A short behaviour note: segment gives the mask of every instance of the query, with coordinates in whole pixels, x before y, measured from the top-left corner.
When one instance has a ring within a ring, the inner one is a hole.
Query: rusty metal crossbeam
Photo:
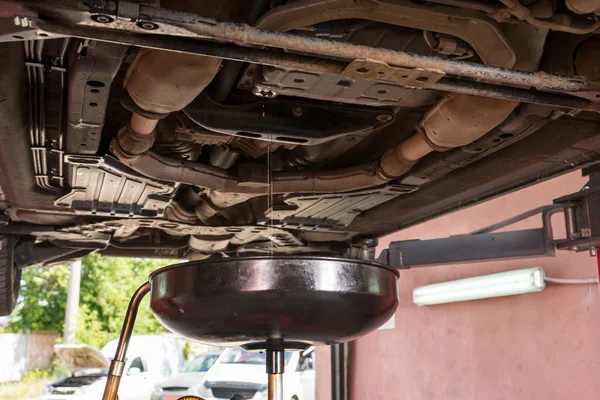
[[[39,34],[58,36],[73,36],[145,47],[198,54],[266,65],[280,65],[310,72],[345,74],[348,66],[357,60],[369,60],[387,68],[407,68],[424,70],[430,79],[422,81],[414,79],[406,86],[514,100],[578,110],[599,111],[597,95],[600,88],[580,77],[554,75],[543,72],[528,72],[469,62],[451,60],[316,38],[259,29],[243,24],[216,21],[196,14],[180,12],[141,5],[136,9],[136,13],[125,18],[118,15],[117,6],[99,9],[86,7],[82,3],[65,1],[62,8],[53,4],[51,15],[43,3],[36,2],[26,3],[4,2],[22,10],[24,4],[29,6],[29,14],[27,28],[19,24],[19,29],[26,31],[37,28]],[[396,75],[368,76],[370,71],[361,69],[364,79],[391,79],[398,83]],[[15,20],[23,21],[24,17],[15,15]],[[538,90],[528,90],[521,87],[532,87]],[[121,5],[127,2],[109,3]],[[2,40],[11,40],[5,36]],[[65,19],[72,22],[64,23]]]

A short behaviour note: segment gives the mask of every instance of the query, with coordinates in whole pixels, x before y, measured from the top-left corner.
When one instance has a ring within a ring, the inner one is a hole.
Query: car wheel
[[[16,237],[12,236],[0,235],[0,316],[7,316],[13,311],[15,307],[20,285],[21,273],[20,269],[15,268],[14,263],[14,250],[16,239]]]

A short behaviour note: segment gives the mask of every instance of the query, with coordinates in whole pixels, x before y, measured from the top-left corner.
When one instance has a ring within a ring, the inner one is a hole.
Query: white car
[[[214,365],[205,375],[203,382],[195,388],[195,393],[187,393],[196,395],[206,400],[229,399],[235,394],[239,394],[246,399],[259,400],[267,399],[267,388],[266,359],[264,353],[248,352],[238,348],[225,350]],[[315,350],[311,348],[303,352],[286,352],[286,361],[284,377],[284,400],[314,400],[314,389],[315,379],[313,355]],[[160,400],[172,400],[164,398]]]
[[[183,353],[179,342],[175,337],[155,336],[138,336],[132,338],[129,347],[123,377],[120,384],[118,395],[118,400],[149,400],[154,382],[160,381],[178,371],[183,363]],[[72,376],[53,382],[43,388],[38,400],[69,400],[98,399],[102,398],[108,369],[110,362],[115,353],[117,340],[113,340],[103,347],[102,351],[94,347],[80,344],[70,345],[55,345],[55,353],[66,365]]]
[[[156,385],[153,391],[152,400],[174,400],[186,395],[195,394],[198,384],[201,384],[205,375],[215,363],[221,353],[202,353],[186,364],[182,372]]]

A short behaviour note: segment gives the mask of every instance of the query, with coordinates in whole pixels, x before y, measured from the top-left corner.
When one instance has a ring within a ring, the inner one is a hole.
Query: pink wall
[[[598,285],[549,285],[542,293],[417,308],[412,302],[412,289],[416,286],[490,273],[541,265],[548,276],[566,278],[598,278],[597,261],[586,253],[559,252],[555,258],[539,258],[422,268],[402,272],[399,284],[400,302],[395,318],[395,329],[374,332],[356,342],[351,381],[353,399],[487,399],[600,399],[600,293]],[[535,207],[550,203],[553,198],[579,190],[586,181],[576,172],[388,236],[380,240],[381,248],[392,240],[427,239],[469,232]],[[329,348],[321,348],[317,354],[317,396],[319,400],[330,400]],[[538,216],[512,227],[520,229],[542,226]],[[555,225],[561,228],[563,217],[560,213],[554,217]],[[562,237],[563,231],[555,228],[555,237]]]

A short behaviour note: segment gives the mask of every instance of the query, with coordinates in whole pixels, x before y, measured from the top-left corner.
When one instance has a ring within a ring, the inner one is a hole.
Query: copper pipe
[[[151,286],[148,281],[138,288],[131,298],[125,317],[115,355],[109,367],[108,376],[102,400],[116,400],[121,377],[123,373],[125,365],[125,357],[127,349],[132,333],[139,306],[142,299],[150,290]]]
[[[285,351],[282,349],[268,349],[266,353],[266,369],[268,376],[268,392],[267,394],[268,400],[283,400],[283,374],[285,371]]]
[[[268,374],[268,400],[283,400],[283,374]]]

